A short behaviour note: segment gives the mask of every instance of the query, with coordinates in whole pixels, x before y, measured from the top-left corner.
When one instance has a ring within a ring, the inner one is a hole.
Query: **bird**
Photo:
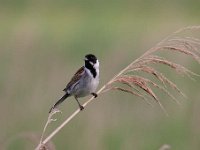
[[[87,54],[84,58],[84,65],[77,71],[63,90],[65,93],[51,108],[49,112],[50,113],[56,108],[65,100],[69,97],[71,96],[75,96],[74,97],[77,102],[80,109],[81,110],[85,109],[84,108],[80,103],[78,99],[78,98],[83,97],[90,95],[94,96],[95,98],[98,96],[95,92],[98,86],[99,82],[99,61],[95,55],[91,54]]]

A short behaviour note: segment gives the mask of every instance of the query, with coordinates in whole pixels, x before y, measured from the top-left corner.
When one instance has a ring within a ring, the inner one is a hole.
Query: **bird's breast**
[[[75,93],[77,94],[74,94],[78,97],[83,97],[88,95],[96,91],[97,88],[99,83],[99,78],[95,77],[97,78],[94,78],[90,76],[87,75],[82,78],[84,79],[79,82],[79,88],[77,88]]]

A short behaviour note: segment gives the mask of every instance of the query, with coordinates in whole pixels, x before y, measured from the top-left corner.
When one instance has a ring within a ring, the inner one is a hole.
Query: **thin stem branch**
[[[43,133],[39,144],[36,148],[35,150],[39,150],[40,146],[45,144],[53,138],[60,130],[74,118],[80,111],[80,109],[78,109],[71,115],[59,126],[45,139],[42,141],[44,135]],[[124,73],[122,72],[125,72],[132,64],[136,62],[141,58],[146,55],[147,52],[145,53],[140,57],[134,61],[125,68],[122,70],[116,75],[108,82],[103,86],[102,87],[97,93],[98,94],[99,94],[111,83],[118,77]],[[95,97],[91,97],[90,99],[86,101],[83,105],[85,108],[94,98]],[[46,129],[48,122],[47,124],[46,122],[44,130],[45,129],[46,131]]]

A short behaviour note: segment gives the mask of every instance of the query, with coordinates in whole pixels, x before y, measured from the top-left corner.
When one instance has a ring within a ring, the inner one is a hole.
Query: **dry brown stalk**
[[[161,64],[170,68],[181,74],[186,75],[191,78],[191,76],[196,76],[197,74],[193,72],[181,65],[171,61],[166,58],[160,56],[155,53],[164,50],[168,52],[174,52],[183,54],[187,56],[191,56],[194,60],[200,63],[200,51],[199,53],[200,45],[200,39],[195,37],[182,36],[178,34],[190,31],[192,32],[200,29],[200,26],[191,26],[184,28],[180,29],[167,37],[155,46],[150,49],[140,57],[131,63],[117,74],[98,91],[97,94],[101,94],[106,92],[115,90],[123,92],[128,93],[141,98],[148,102],[147,100],[148,96],[152,97],[159,105],[167,115],[167,112],[154,92],[153,87],[158,89],[165,93],[174,100],[179,103],[176,99],[167,89],[167,87],[173,89],[179,93],[180,95],[185,96],[177,86],[176,84],[169,79],[160,71],[156,69],[154,65],[157,64],[157,65]],[[43,139],[44,134],[46,129],[50,122],[52,122],[52,117],[55,112],[52,112],[48,118],[48,120],[44,128],[40,142],[36,149],[38,150],[54,137],[57,133],[77,115],[81,111],[78,109],[69,117],[58,127],[45,139]],[[146,78],[141,75],[139,76],[135,74],[137,72],[144,72],[148,75],[152,75],[157,82],[155,82],[150,79]],[[95,98],[93,97],[87,101],[82,105],[85,107]]]

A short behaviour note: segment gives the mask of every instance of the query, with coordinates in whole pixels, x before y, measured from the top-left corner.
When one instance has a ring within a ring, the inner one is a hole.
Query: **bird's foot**
[[[95,99],[98,95],[96,93],[91,93],[94,97]]]
[[[79,105],[80,110],[82,111],[84,108],[82,105]]]

